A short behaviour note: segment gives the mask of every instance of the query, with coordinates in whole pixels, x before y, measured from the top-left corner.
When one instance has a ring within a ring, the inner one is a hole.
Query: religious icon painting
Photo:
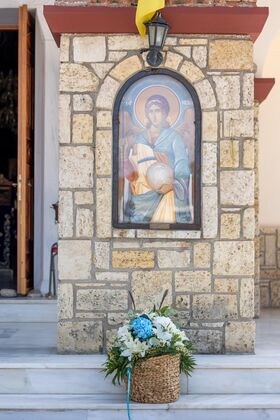
[[[117,96],[114,109],[113,199],[113,225],[120,228],[165,229],[183,229],[188,230],[200,228],[200,217],[201,125],[201,110],[198,98],[194,88],[181,76],[164,68],[156,70],[140,72],[127,81],[120,90]]]

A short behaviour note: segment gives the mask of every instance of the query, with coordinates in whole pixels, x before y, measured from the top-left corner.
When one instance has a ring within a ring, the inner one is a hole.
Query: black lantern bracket
[[[149,48],[140,50],[140,53],[148,52],[147,57],[147,63],[152,67],[158,67],[162,64],[163,56],[161,51],[165,43],[166,38],[169,28],[170,30],[170,25],[163,19],[160,13],[157,13],[155,17],[152,20],[145,23],[146,28],[147,28],[149,44]]]

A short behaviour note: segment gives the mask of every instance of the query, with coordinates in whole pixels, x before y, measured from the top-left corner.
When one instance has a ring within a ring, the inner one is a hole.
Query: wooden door
[[[17,229],[17,290],[19,294],[26,295],[32,286],[33,256],[33,136],[34,131],[33,116],[33,86],[34,64],[33,29],[33,24],[26,5],[19,7],[18,37],[19,35],[18,60],[18,175],[17,198],[18,220]]]

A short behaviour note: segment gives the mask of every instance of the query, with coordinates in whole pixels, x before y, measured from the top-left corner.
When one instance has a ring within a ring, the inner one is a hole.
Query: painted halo
[[[167,119],[171,127],[175,125],[180,117],[181,111],[180,101],[178,97],[175,92],[171,89],[165,86],[161,85],[154,85],[145,88],[139,92],[134,102],[134,115],[137,122],[142,128],[146,127],[147,119],[145,113],[145,106],[146,102],[151,96],[156,95],[160,95],[165,97],[169,104],[170,110]]]

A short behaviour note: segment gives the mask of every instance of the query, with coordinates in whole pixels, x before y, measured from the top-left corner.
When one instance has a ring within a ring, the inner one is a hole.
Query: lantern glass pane
[[[156,41],[156,46],[161,48],[163,43],[165,30],[165,26],[163,25],[159,25],[157,26]]]
[[[150,47],[153,47],[155,44],[155,36],[156,30],[155,32],[155,27],[154,25],[150,25],[148,26],[149,36],[149,41]]]

